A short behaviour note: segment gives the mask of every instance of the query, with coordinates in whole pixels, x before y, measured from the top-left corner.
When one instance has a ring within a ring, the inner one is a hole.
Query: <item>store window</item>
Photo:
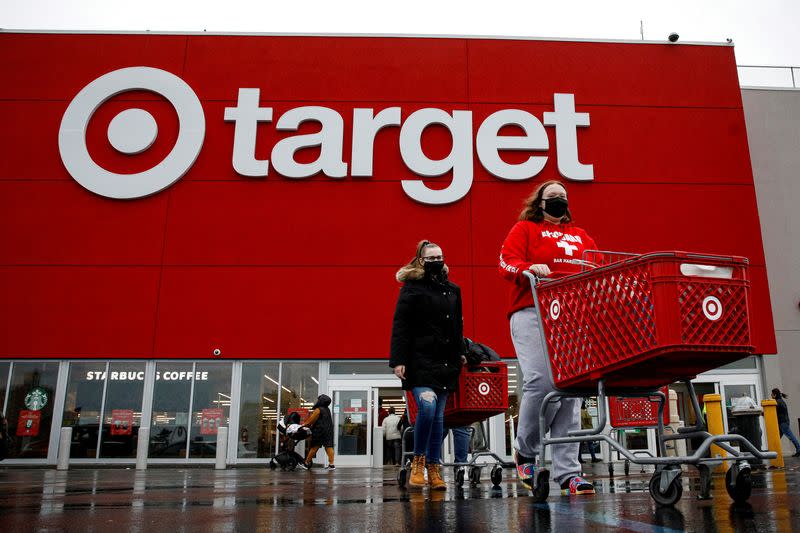
[[[189,456],[191,458],[214,458],[216,454],[218,427],[229,427],[231,380],[232,367],[230,363],[197,363],[194,370],[194,389],[193,393]]]
[[[319,393],[318,372],[319,367],[318,363],[282,363],[281,376],[280,417],[296,409],[304,419],[307,412],[315,403]]]
[[[187,453],[187,446],[189,435],[189,416],[194,363],[157,363],[154,387],[151,430],[148,457],[153,458],[185,458]]]
[[[393,369],[388,365],[388,361],[374,362],[334,362],[330,362],[329,373],[338,375],[387,374],[393,375]]]
[[[0,362],[0,412],[5,413],[5,405],[8,381],[10,368],[10,363],[6,363]]]
[[[103,413],[103,422],[100,449],[100,458],[135,458],[137,449],[138,433],[141,421],[145,371],[145,363],[135,362],[111,362],[109,366],[107,377],[106,392]]]
[[[96,458],[98,444],[103,392],[106,376],[107,363],[103,362],[70,362],[62,422],[62,427],[72,427],[72,441],[70,453],[70,458],[77,459]]]
[[[13,438],[9,452],[9,458],[47,458],[53,413],[54,398],[58,377],[59,362],[20,362],[13,365],[6,411],[9,431]]]
[[[239,421],[239,432],[237,456],[241,458],[268,458],[275,454],[276,433],[280,368],[280,363],[242,363],[241,397]]]

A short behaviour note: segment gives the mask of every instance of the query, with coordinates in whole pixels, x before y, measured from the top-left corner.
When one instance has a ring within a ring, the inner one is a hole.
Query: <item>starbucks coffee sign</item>
[[[24,404],[27,409],[35,411],[38,411],[44,408],[47,404],[49,398],[47,393],[42,387],[36,387],[27,394],[24,399]]]

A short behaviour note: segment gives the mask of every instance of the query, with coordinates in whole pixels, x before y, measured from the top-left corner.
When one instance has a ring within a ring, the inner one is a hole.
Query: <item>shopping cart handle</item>
[[[532,285],[536,285],[540,282],[546,281],[550,281],[572,275],[577,274],[579,272],[556,271],[552,271],[548,277],[540,277],[534,274],[531,270],[526,270],[522,272],[530,281]]]

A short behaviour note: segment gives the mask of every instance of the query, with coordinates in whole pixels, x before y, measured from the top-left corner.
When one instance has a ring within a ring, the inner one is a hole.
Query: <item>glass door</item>
[[[372,451],[372,423],[371,388],[367,386],[344,385],[333,388],[333,409],[335,464],[343,466],[370,466]]]

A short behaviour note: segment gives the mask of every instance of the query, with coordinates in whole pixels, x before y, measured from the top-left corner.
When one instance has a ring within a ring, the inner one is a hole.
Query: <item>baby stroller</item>
[[[273,470],[279,467],[284,471],[293,471],[299,464],[303,463],[305,459],[294,450],[299,441],[307,439],[311,434],[310,430],[300,424],[301,420],[300,415],[296,412],[292,412],[278,423],[278,430],[281,435],[279,452],[270,459],[269,467]]]

